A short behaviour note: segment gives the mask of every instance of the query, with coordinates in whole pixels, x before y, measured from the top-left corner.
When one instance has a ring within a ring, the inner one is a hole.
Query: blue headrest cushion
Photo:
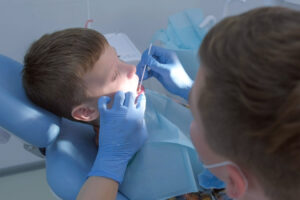
[[[25,141],[39,147],[45,147],[55,140],[59,133],[60,129],[60,123],[61,119],[57,116],[33,104],[27,97],[22,85],[22,74],[23,65],[7,57],[0,55],[0,126],[9,132],[19,137]]]

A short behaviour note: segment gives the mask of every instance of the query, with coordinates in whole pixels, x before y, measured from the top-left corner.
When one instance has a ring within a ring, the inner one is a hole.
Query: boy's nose
[[[129,65],[127,66],[128,68],[127,75],[128,79],[131,79],[136,73],[136,67],[133,65]]]

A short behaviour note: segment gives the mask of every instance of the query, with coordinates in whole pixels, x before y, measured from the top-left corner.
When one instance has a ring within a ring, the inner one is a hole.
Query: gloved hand
[[[144,79],[145,80],[153,76],[158,79],[165,88],[170,92],[174,94],[182,97],[187,100],[188,100],[190,90],[192,86],[193,82],[187,74],[184,69],[175,52],[156,46],[152,46],[149,56],[148,54],[148,49],[144,51],[143,55],[141,60],[137,66],[137,74],[141,80],[141,78],[143,71],[144,66],[146,65],[150,67],[150,70],[145,70]]]
[[[99,147],[96,159],[92,168],[88,175],[89,176],[100,176],[112,179],[120,183],[121,183],[129,161],[133,156],[143,145],[147,137],[147,131],[144,119],[144,115],[146,104],[146,99],[144,94],[140,95],[137,100],[137,104],[135,104],[135,98],[132,93],[129,92],[125,94],[122,92],[117,92],[115,95],[113,105],[111,109],[107,109],[107,104],[110,100],[110,98],[106,96],[100,98],[98,102],[98,106],[100,113],[100,124]]]

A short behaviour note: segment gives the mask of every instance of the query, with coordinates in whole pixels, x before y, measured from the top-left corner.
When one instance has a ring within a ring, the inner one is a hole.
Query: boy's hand
[[[182,97],[188,100],[189,93],[192,86],[193,82],[187,74],[184,69],[182,65],[175,52],[156,46],[152,46],[149,56],[148,54],[148,50],[145,50],[143,54],[140,62],[137,66],[137,75],[141,78],[144,66],[146,65],[150,67],[150,70],[145,70],[144,79],[147,79],[153,76],[159,80],[168,91],[174,94]]]
[[[112,108],[108,110],[107,105],[111,98],[105,96],[100,98],[98,102],[98,106],[100,114],[100,125],[99,148],[96,160],[88,176],[100,176],[113,179],[121,184],[128,162],[133,156],[143,145],[147,137],[147,131],[144,119],[144,114],[146,106],[146,99],[144,94],[142,94],[138,97],[137,104],[135,104],[135,98],[132,93],[129,92],[125,94],[122,92],[116,92]]]

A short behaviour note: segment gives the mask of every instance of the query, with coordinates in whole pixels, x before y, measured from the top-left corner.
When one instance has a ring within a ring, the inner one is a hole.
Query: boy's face
[[[84,75],[83,79],[87,88],[87,93],[90,100],[74,108],[72,112],[72,115],[75,119],[88,122],[93,120],[98,119],[99,115],[97,102],[100,96],[109,96],[111,100],[108,106],[109,108],[112,104],[114,95],[117,91],[132,92],[136,95],[139,79],[136,73],[136,68],[134,65],[130,65],[120,61],[114,48],[107,44],[104,51],[96,63],[91,71]]]

